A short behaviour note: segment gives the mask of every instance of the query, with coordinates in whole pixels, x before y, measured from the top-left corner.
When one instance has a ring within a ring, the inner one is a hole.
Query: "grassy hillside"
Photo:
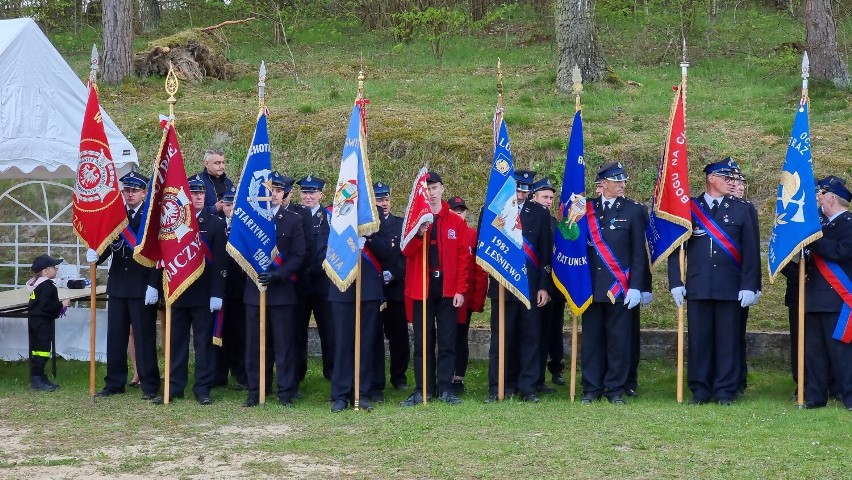
[[[270,71],[267,82],[274,166],[295,177],[310,173],[332,180],[336,178],[347,119],[356,91],[358,70],[362,65],[367,77],[369,147],[374,179],[392,184],[395,213],[402,213],[413,175],[425,163],[443,174],[449,194],[464,196],[475,209],[482,204],[491,147],[497,57],[503,61],[506,117],[516,163],[560,180],[574,99],[557,93],[555,84],[556,54],[552,20],[520,9],[513,17],[481,32],[450,38],[443,58],[435,60],[426,41],[398,44],[382,32],[363,32],[355,21],[340,18],[299,18],[289,33],[300,82],[295,83],[286,47],[273,45],[270,24],[261,20],[224,29],[228,56],[242,74],[231,81],[206,81],[200,85],[182,83],[175,112],[188,172],[200,169],[202,151],[212,145],[226,149],[231,177],[238,175],[253,129],[256,112],[256,68],[265,59]],[[700,192],[702,165],[731,154],[740,162],[749,180],[748,194],[761,211],[763,239],[768,238],[774,206],[774,194],[800,89],[800,54],[784,45],[802,41],[804,34],[799,18],[769,10],[742,9],[723,12],[711,22],[700,15],[689,36],[688,137],[693,189]],[[648,200],[671,104],[672,86],[680,81],[678,29],[670,13],[651,11],[648,15],[610,14],[599,17],[599,34],[612,68],[631,85],[608,83],[586,85],[583,100],[586,131],[586,158],[591,172],[607,160],[626,162],[631,177],[628,196]],[[146,161],[154,156],[159,137],[155,115],[167,110],[162,78],[130,79],[117,86],[102,85],[100,100]],[[811,82],[813,152],[817,173],[850,176],[850,93]],[[88,53],[93,42],[101,43],[98,29],[85,28],[76,32],[54,33],[51,38],[82,79],[88,70]],[[752,311],[753,329],[786,329],[786,311],[779,308],[784,281],[766,287],[764,301]],[[654,285],[659,296],[642,322],[650,326],[671,326],[673,311],[661,270]],[[173,34],[186,27],[174,20],[165,29],[137,39],[137,50],[152,39]],[[211,10],[195,27],[237,17],[228,10]],[[851,30],[847,21],[840,21],[841,39]]]

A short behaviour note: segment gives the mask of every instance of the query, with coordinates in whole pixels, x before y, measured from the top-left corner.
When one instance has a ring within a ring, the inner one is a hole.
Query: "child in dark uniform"
[[[35,276],[26,283],[27,288],[30,293],[28,307],[28,325],[31,369],[30,374],[30,386],[33,391],[54,391],[60,386],[50,381],[45,373],[45,366],[50,356],[51,344],[54,331],[54,322],[60,315],[63,309],[69,305],[69,300],[60,301],[58,297],[58,291],[52,280],[57,276],[57,265],[62,263],[62,259],[54,259],[47,255],[39,255],[33,262],[31,268]]]

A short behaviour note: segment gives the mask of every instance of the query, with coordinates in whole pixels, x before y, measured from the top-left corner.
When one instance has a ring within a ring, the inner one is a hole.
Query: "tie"
[[[134,210],[129,208],[128,208],[127,212],[128,218],[129,221],[133,219],[134,215]]]
[[[611,208],[610,202],[608,201],[604,201],[603,204],[603,213],[606,214]]]
[[[716,214],[718,210],[719,202],[718,200],[714,199],[712,203],[711,210],[711,215],[715,217]]]

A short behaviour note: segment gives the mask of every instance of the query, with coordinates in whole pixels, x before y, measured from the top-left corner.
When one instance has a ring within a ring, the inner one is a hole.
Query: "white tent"
[[[88,93],[84,84],[49,41],[31,18],[0,20],[0,178],[17,178],[44,179],[75,178],[79,154],[80,133]],[[138,163],[137,151],[102,108],[104,123],[114,161],[119,171],[129,171],[131,166]]]

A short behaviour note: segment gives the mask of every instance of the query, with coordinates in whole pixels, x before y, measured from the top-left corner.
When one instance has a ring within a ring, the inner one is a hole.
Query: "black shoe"
[[[521,399],[525,402],[534,403],[539,403],[540,399],[534,393],[530,393],[528,394],[522,395]]]
[[[144,393],[144,391],[141,397],[142,400],[153,400],[156,396],[156,392],[152,393]]]
[[[347,408],[347,401],[343,400],[337,400],[333,402],[332,403],[331,410],[334,414],[335,413],[341,412]]]
[[[566,382],[565,381],[561,373],[557,374],[553,374],[552,377],[552,383],[560,386],[564,386]]]
[[[600,399],[601,397],[600,395],[584,394],[583,398],[581,403],[584,405],[591,405],[591,403]]]
[[[554,394],[558,391],[557,390],[544,384],[537,386],[536,389],[537,393],[546,394]]]
[[[124,389],[119,390],[117,391],[109,390],[106,388],[102,389],[104,390],[99,391],[96,393],[96,397],[108,397],[114,395],[123,394],[125,393]]]
[[[625,389],[625,395],[629,397],[636,397],[639,395],[638,394],[635,388],[629,388]]]
[[[448,390],[443,392],[438,399],[451,405],[457,405],[463,402],[454,392]]]
[[[294,408],[294,404],[291,399],[279,399],[279,404],[283,407],[288,409],[292,409]]]
[[[248,389],[248,385],[243,383],[236,383],[238,384],[234,385],[233,390],[238,391],[247,391]]]
[[[463,380],[453,380],[451,386],[453,391],[457,396],[462,394],[466,392],[466,387]]]
[[[259,403],[258,399],[253,397],[249,397],[243,404],[243,407],[254,407],[259,405]]]
[[[152,404],[160,405],[164,404],[164,395],[160,395],[156,397],[152,400]],[[170,395],[169,397],[169,401],[170,403],[174,401],[176,399],[182,399],[184,398],[183,394],[179,395]]]
[[[358,407],[360,410],[371,411],[373,410],[373,406],[367,398],[359,398],[359,402]]]
[[[46,384],[59,389],[60,385],[51,381],[47,375],[42,375],[42,381]]]
[[[718,405],[723,406],[732,406],[733,404],[733,400],[729,399],[721,399],[717,400]]]
[[[56,390],[57,386],[53,386],[52,384],[45,383],[42,378],[42,376],[33,376],[30,381],[30,389],[34,391],[46,391],[51,392]]]
[[[405,407],[410,407],[422,404],[423,400],[422,392],[419,390],[413,393],[407,397],[404,401],[400,403],[400,406]],[[428,395],[426,399],[427,403],[431,399],[431,395]]]
[[[398,383],[393,385],[394,389],[398,391],[405,391],[409,389],[409,385],[407,383],[403,382],[404,383]]]
[[[815,403],[817,402],[806,401],[804,404],[803,408],[808,409],[816,409],[825,407],[827,405],[824,403]]]
[[[615,395],[607,398],[608,402],[617,405],[625,405],[626,403],[622,395]]]
[[[209,394],[204,394],[200,395],[197,395],[196,398],[199,404],[202,405],[210,405],[214,402],[213,401]]]
[[[488,404],[497,402],[498,400],[498,398],[496,394],[492,395],[489,395],[484,402],[484,403]]]
[[[139,387],[141,383],[140,381],[132,381],[127,384],[131,387]]]
[[[293,396],[293,399],[299,400],[303,398],[303,394],[299,391],[297,390]]]
[[[383,392],[379,391],[368,394],[367,398],[371,401],[375,403],[384,403],[385,399]]]
[[[704,405],[708,403],[708,400],[704,399],[701,399],[693,397],[688,402],[689,405]]]

